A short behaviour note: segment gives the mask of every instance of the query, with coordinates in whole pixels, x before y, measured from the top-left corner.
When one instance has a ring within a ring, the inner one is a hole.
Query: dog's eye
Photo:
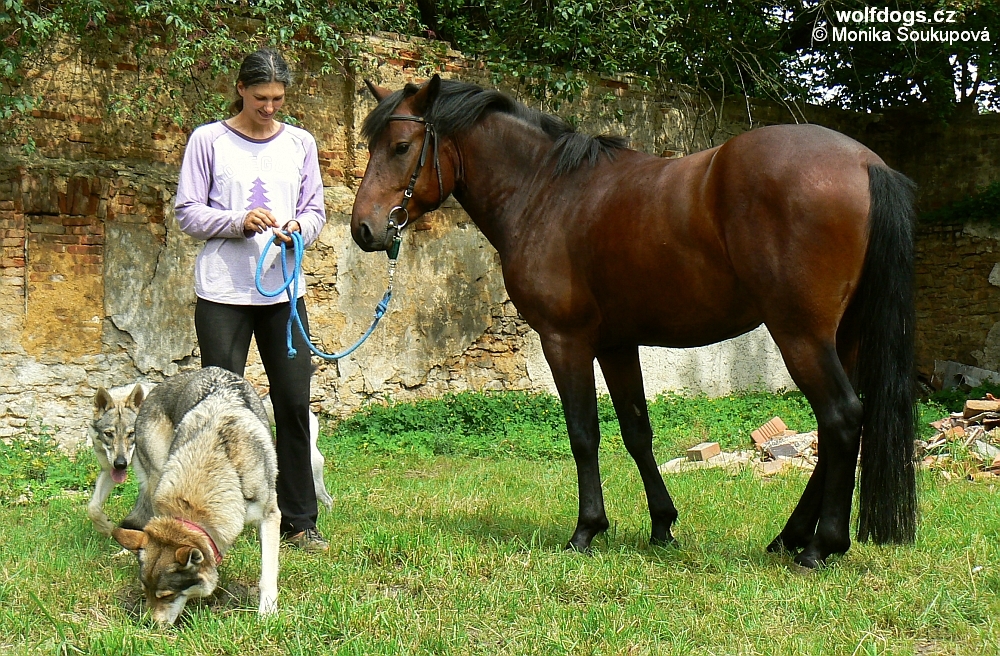
[[[161,590],[156,593],[156,598],[163,601],[169,601],[175,597],[176,593],[166,590]]]
[[[104,435],[107,437],[112,438],[114,437],[114,431],[113,429],[109,429],[104,431]]]
[[[403,142],[405,143],[400,143],[396,145],[395,150],[396,155],[402,155],[406,153],[410,147],[409,143]]]

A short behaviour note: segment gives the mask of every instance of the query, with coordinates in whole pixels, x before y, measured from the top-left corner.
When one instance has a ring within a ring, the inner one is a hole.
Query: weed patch
[[[10,504],[43,501],[62,494],[67,490],[83,490],[93,485],[96,479],[96,464],[87,452],[74,456],[60,449],[54,439],[45,431],[36,436],[19,435],[8,441],[0,441],[0,504]]]

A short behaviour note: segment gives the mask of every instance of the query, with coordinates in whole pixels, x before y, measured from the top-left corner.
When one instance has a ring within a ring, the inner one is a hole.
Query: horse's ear
[[[412,108],[418,115],[425,115],[432,106],[440,90],[441,84],[441,79],[438,74],[434,74],[432,78],[419,89],[410,102]]]
[[[375,84],[366,78],[364,81],[368,89],[375,98],[376,100],[380,102],[390,95],[391,91]]]

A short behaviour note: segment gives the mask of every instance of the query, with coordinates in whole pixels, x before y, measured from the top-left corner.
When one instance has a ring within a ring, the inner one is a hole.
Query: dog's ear
[[[176,550],[175,555],[176,562],[186,568],[195,567],[199,566],[204,560],[204,556],[200,549],[188,546],[182,546]]]
[[[124,548],[131,551],[137,551],[145,547],[148,537],[144,531],[141,531],[117,527],[112,530],[112,537]]]
[[[368,89],[375,98],[376,100],[380,102],[393,93],[388,89],[378,86],[366,78],[364,81]]]
[[[114,401],[109,392],[105,388],[100,386],[94,398],[94,404],[95,416],[100,416],[112,407],[114,406]]]
[[[143,389],[140,384],[136,384],[127,399],[127,405],[135,409],[139,408],[145,398],[145,394]]]

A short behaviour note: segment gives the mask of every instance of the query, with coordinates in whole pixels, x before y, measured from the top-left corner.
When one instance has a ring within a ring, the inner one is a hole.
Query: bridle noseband
[[[393,114],[388,117],[389,121],[396,120],[416,122],[425,125],[425,132],[417,167],[413,172],[401,203],[390,210],[387,218],[386,235],[390,228],[396,230],[397,235],[408,223],[409,219],[407,206],[413,194],[415,186],[426,161],[427,152],[432,138],[434,142],[434,166],[437,176],[439,191],[438,202],[434,209],[438,207],[444,202],[443,185],[439,161],[439,151],[438,136],[433,125],[424,118],[418,116]],[[401,211],[404,220],[398,225],[395,221],[394,216]]]

